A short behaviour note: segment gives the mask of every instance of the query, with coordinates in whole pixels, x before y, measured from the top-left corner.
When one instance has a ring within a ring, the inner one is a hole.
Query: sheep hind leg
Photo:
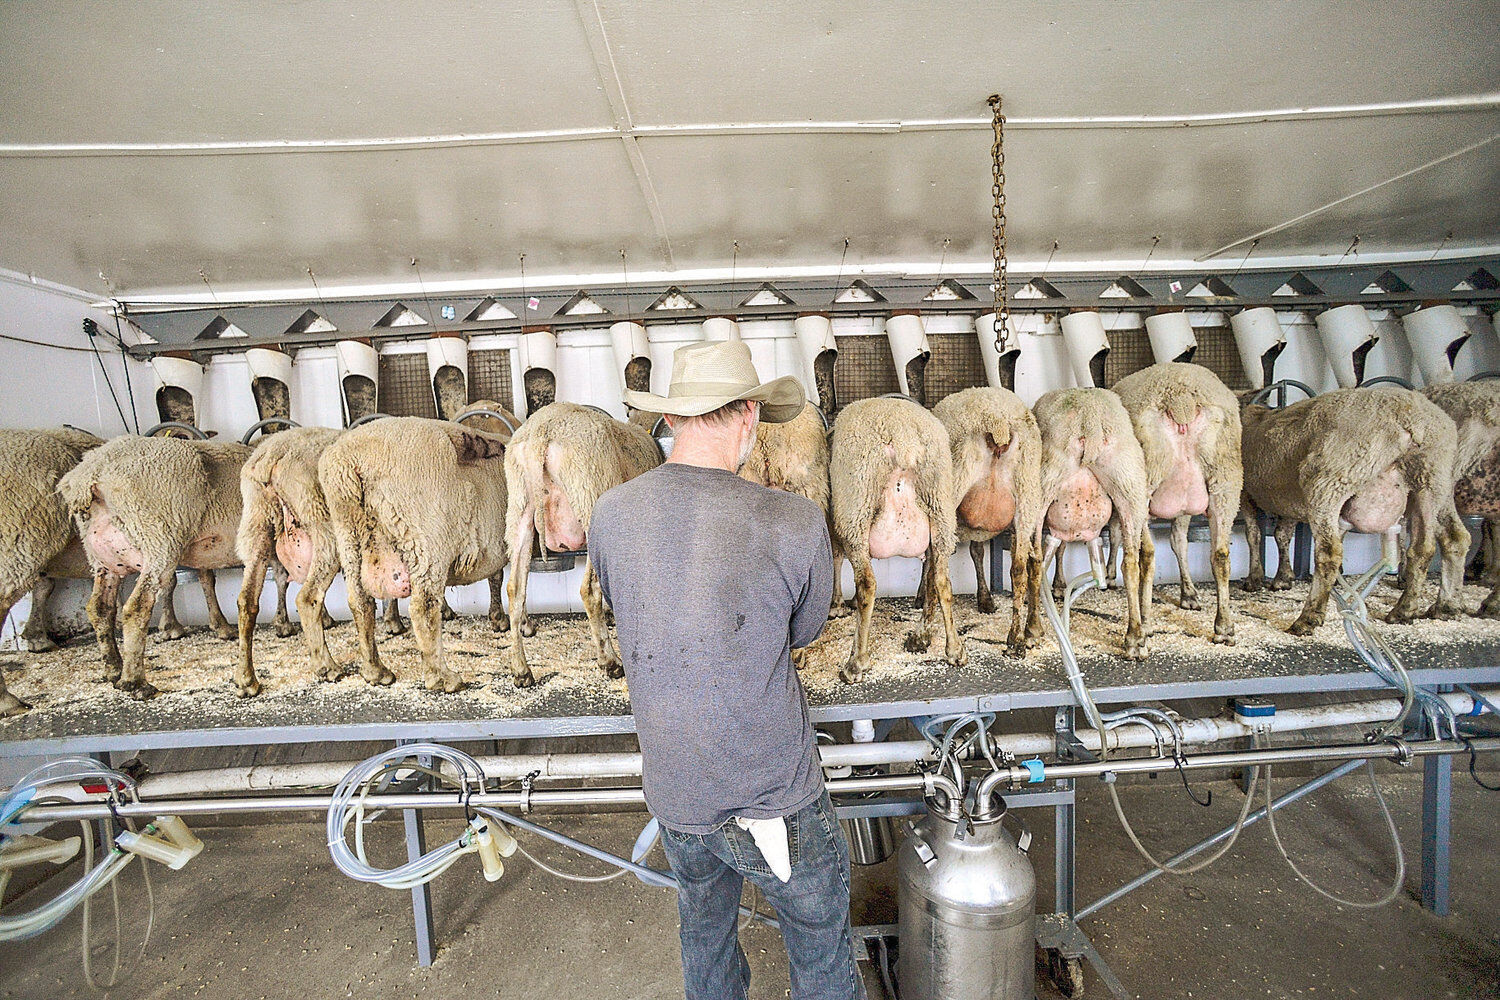
[[[1478,582],[1495,587],[1500,587],[1500,521],[1487,519],[1482,530],[1481,550],[1484,556],[1484,563]]]
[[[339,565],[332,541],[317,546],[307,577],[303,583],[295,600],[299,617],[303,625],[304,642],[315,677],[323,681],[338,680],[345,671],[333,658],[327,646],[325,633],[326,591],[339,571]]]
[[[597,575],[591,563],[586,561],[583,583],[579,592],[584,605],[598,665],[608,677],[616,679],[624,676],[623,662],[605,621],[603,593]]]
[[[1387,623],[1409,623],[1419,618],[1423,585],[1436,550],[1437,523],[1435,498],[1429,490],[1418,490],[1413,492],[1408,508],[1410,535],[1401,572],[1401,595],[1385,617]]]
[[[1278,518],[1274,535],[1278,559],[1278,567],[1275,575],[1267,585],[1271,591],[1284,591],[1291,589],[1294,578],[1294,563],[1292,555],[1292,546],[1297,525],[1295,521],[1289,518]]]
[[[0,672],[0,717],[18,715],[28,710],[31,706],[9,692],[4,680],[3,672]],[[4,624],[13,606],[19,598],[19,594],[0,595],[0,627]],[[34,604],[32,614],[34,618],[36,613]]]
[[[102,570],[95,570],[93,577],[93,586],[87,606],[88,617],[94,629],[105,671],[102,681],[112,684],[118,682],[121,676],[122,659],[116,636],[116,626],[118,615],[118,600],[121,578]]]
[[[1007,652],[1013,656],[1024,656],[1029,645],[1027,633],[1028,602],[1031,597],[1031,558],[1029,541],[1024,539],[1020,531],[1013,534],[1011,550],[1012,619],[1007,638]]]
[[[535,684],[535,679],[526,660],[523,637],[534,634],[534,627],[528,632],[525,610],[528,579],[535,530],[533,510],[529,505],[518,520],[517,536],[511,540],[513,544],[509,581],[507,585],[511,638],[510,664],[515,687],[526,688]]]
[[[839,672],[840,679],[846,683],[855,683],[871,665],[870,638],[874,603],[876,595],[876,579],[866,546],[862,552],[846,552],[855,574],[855,627],[851,655]]]
[[[1202,606],[1195,584],[1192,579],[1188,562],[1188,534],[1191,518],[1188,514],[1173,518],[1170,545],[1178,566],[1180,582],[1180,593],[1179,606],[1184,610],[1200,610]]]
[[[969,553],[975,569],[976,581],[976,606],[981,613],[990,614],[995,613],[996,605],[985,571],[985,542],[971,541],[968,545]]]
[[[386,636],[391,637],[402,635],[408,631],[408,623],[400,616],[398,599],[391,598],[384,601],[383,616],[384,632]]]
[[[187,630],[177,618],[175,610],[176,570],[163,583],[157,602],[162,607],[158,627],[158,640],[173,641],[184,638],[187,634]]]
[[[291,621],[288,611],[287,597],[290,579],[288,571],[279,561],[273,561],[271,565],[277,590],[277,608],[273,623],[275,633],[280,637],[287,638],[297,633],[297,625]]]
[[[414,586],[409,607],[409,615],[415,639],[422,661],[425,687],[430,691],[452,693],[462,690],[465,685],[461,678],[446,667],[442,638],[442,623],[443,589],[440,583],[423,586]]]
[[[1244,497],[1241,509],[1243,514],[1248,552],[1248,568],[1243,587],[1246,593],[1254,593],[1264,589],[1266,582],[1264,570],[1264,554],[1265,540],[1261,512]]]
[[[1314,539],[1315,563],[1309,592],[1301,612],[1286,631],[1294,635],[1307,635],[1323,624],[1326,616],[1326,607],[1333,583],[1341,571],[1343,559],[1342,533],[1338,523],[1338,509],[1334,508],[1331,515],[1324,513],[1310,526]]]
[[[954,613],[954,599],[948,567],[948,558],[951,553],[933,553],[934,570],[933,576],[938,606],[943,620],[945,643],[944,657],[953,666],[962,666],[968,661],[962,637],[957,632]]]
[[[842,583],[842,570],[843,554],[837,542],[831,540],[833,581],[833,592],[830,604],[829,619],[845,617],[850,613],[851,609],[845,602]]]
[[[1491,584],[1492,588],[1491,592],[1481,603],[1476,613],[1477,617],[1495,619],[1500,618],[1500,575],[1497,575]],[[1481,549],[1487,549],[1493,536],[1500,525],[1498,521],[1486,520],[1482,528]],[[1480,582],[1489,582],[1487,573],[1480,576]]]
[[[26,649],[35,653],[55,650],[59,646],[48,633],[46,607],[56,582],[48,576],[40,576],[31,590],[31,607],[30,614],[21,636],[24,641]],[[6,617],[0,613],[0,624]],[[6,605],[7,613],[10,605]]]
[[[156,600],[164,588],[167,578],[174,574],[174,567],[154,572],[144,567],[137,579],[136,585],[121,611],[122,644],[121,649],[121,674],[114,686],[137,700],[147,700],[157,695],[157,689],[147,681],[145,662],[145,648],[147,629]]]
[[[498,633],[507,631],[511,625],[504,607],[504,586],[503,570],[496,573],[488,579],[490,598],[488,617],[493,631]]]
[[[205,602],[211,631],[219,638],[227,641],[236,639],[237,631],[228,621],[221,608],[216,591],[216,575],[213,569],[199,569],[197,573]],[[264,576],[263,569],[260,578],[263,584]]]
[[[921,577],[916,598],[917,607],[921,613],[921,625],[906,634],[903,647],[910,652],[928,652],[932,645],[934,622],[938,608],[934,591],[935,584],[933,578],[938,557],[930,546],[923,560]]]
[[[238,637],[240,654],[232,680],[240,697],[254,697],[263,690],[254,670],[253,655],[254,632],[260,608],[260,600],[267,564],[270,560],[270,539],[257,537],[256,549],[246,560],[237,606]]]
[[[1145,638],[1142,601],[1143,592],[1142,575],[1144,555],[1149,565],[1150,557],[1146,548],[1147,542],[1142,539],[1144,528],[1133,523],[1128,525],[1122,523],[1117,544],[1121,547],[1123,579],[1127,608],[1127,625],[1124,643],[1124,657],[1130,660],[1145,660],[1149,654]]]
[[[1235,628],[1231,613],[1230,582],[1230,544],[1234,512],[1231,501],[1211,505],[1209,512],[1211,554],[1210,561],[1216,589],[1216,611],[1211,642],[1229,645],[1234,644]]]
[[[1437,533],[1437,544],[1441,557],[1439,593],[1436,602],[1423,614],[1423,618],[1449,620],[1457,619],[1464,614],[1461,598],[1462,586],[1463,562],[1468,550],[1470,535],[1454,508],[1440,512]]]

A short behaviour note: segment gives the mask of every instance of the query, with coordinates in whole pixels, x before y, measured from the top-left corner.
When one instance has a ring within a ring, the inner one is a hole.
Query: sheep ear
[[[454,446],[458,463],[462,465],[475,464],[481,461],[503,458],[505,447],[503,443],[491,436],[474,433],[455,426],[449,429],[449,434]]]

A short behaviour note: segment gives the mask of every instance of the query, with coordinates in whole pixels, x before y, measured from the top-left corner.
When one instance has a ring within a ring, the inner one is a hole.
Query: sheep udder
[[[869,532],[869,550],[872,558],[888,558],[896,556],[919,558],[924,556],[931,542],[930,526],[916,500],[916,485],[911,470],[897,469],[890,473],[882,493],[881,508]]]

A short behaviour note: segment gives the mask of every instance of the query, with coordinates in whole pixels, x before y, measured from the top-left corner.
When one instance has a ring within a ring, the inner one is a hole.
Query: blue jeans
[[[662,844],[679,885],[678,896],[686,1000],[746,1000],[751,972],[739,943],[737,926],[743,882],[747,877],[776,909],[790,963],[791,995],[798,1000],[864,1000],[866,994],[853,956],[850,917],[850,863],[847,845],[826,790],[817,801],[787,818],[792,878],[784,884],[773,874],[751,836],[731,819],[709,834],[685,834],[662,827]]]

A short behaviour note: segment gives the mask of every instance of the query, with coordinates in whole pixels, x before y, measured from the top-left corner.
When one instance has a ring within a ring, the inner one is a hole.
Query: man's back
[[[791,663],[790,650],[816,639],[825,622],[833,585],[830,551],[823,511],[805,499],[752,484],[727,471],[670,462],[607,493],[596,503],[589,528],[589,554],[617,620],[619,640],[645,763],[643,781],[649,806],[665,825],[683,832],[708,833],[729,817],[766,818],[786,816],[817,799],[823,786],[802,688]]]

